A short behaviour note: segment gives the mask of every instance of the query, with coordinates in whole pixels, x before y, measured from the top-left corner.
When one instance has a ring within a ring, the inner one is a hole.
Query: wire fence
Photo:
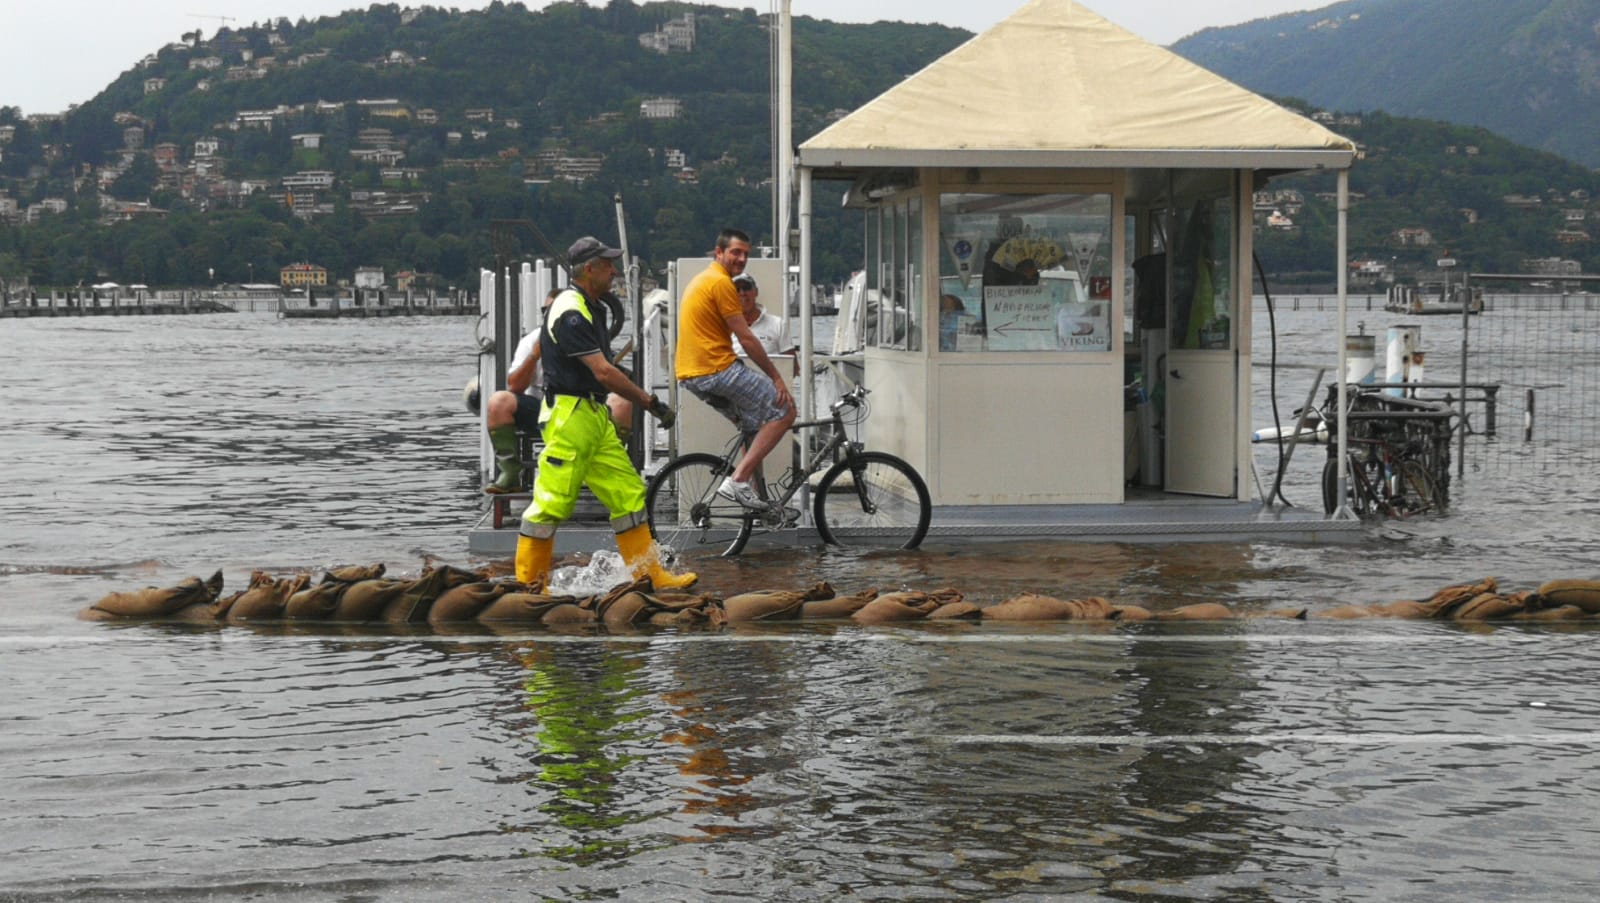
[[[1458,442],[1458,470],[1496,476],[1560,478],[1580,469],[1592,473],[1600,446],[1600,296],[1577,292],[1515,292],[1529,277],[1472,277],[1484,290],[1481,313],[1427,318],[1452,322],[1452,329],[1435,329],[1431,349],[1424,358],[1426,381],[1431,384],[1454,383],[1454,390],[1431,390],[1430,397],[1460,398],[1460,385],[1467,385],[1466,427]]]
[[[1492,508],[1502,504],[1553,504],[1579,498],[1600,504],[1600,276],[1590,283],[1572,282],[1567,291],[1533,285],[1534,277],[1495,279],[1473,275],[1474,289],[1457,293],[1453,299],[1482,299],[1478,312],[1463,314],[1449,295],[1429,297],[1420,310],[1412,297],[1350,294],[1346,348],[1361,347],[1355,337],[1364,336],[1371,381],[1390,394],[1446,404],[1466,415],[1449,440],[1450,499]],[[1254,365],[1261,368],[1254,385],[1253,429],[1265,433],[1292,432],[1294,412],[1305,403],[1332,412],[1328,395],[1337,370],[1329,337],[1339,299],[1331,296],[1283,296],[1270,307],[1257,296]],[[1310,505],[1324,467],[1326,449],[1301,448],[1281,478],[1275,443],[1262,439],[1255,461],[1265,489],[1280,479],[1294,505]]]

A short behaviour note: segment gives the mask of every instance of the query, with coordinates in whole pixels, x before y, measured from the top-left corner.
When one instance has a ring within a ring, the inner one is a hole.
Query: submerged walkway
[[[1012,506],[934,506],[926,542],[943,544],[952,541],[977,542],[1040,539],[1091,542],[1151,543],[1276,541],[1309,543],[1356,542],[1363,537],[1363,524],[1357,520],[1330,520],[1320,511],[1303,508],[1270,508],[1259,502],[1156,494],[1117,504]],[[491,514],[485,513],[468,533],[468,552],[474,555],[497,557],[514,556],[521,503],[513,506],[496,529]],[[556,533],[558,552],[587,552],[614,548],[613,532],[603,513],[595,504],[595,521],[585,517],[584,507]],[[823,542],[814,527],[800,527],[776,533],[758,534],[750,540],[753,547],[817,545]]]

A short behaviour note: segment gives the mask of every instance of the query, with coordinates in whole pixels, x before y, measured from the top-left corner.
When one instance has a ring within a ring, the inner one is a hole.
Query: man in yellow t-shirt
[[[724,229],[718,237],[712,263],[685,288],[680,306],[674,374],[683,386],[735,423],[750,441],[734,471],[717,490],[722,496],[754,510],[768,507],[749,484],[750,477],[795,421],[796,412],[788,385],[750,329],[732,279],[744,272],[750,246],[749,236],[736,229]],[[767,376],[766,380],[739,363],[732,344],[736,339],[752,362]]]

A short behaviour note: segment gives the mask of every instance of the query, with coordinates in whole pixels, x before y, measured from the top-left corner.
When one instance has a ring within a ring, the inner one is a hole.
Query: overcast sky
[[[140,59],[199,26],[209,38],[228,15],[232,28],[282,17],[314,18],[369,4],[343,0],[0,0],[0,105],[21,107],[25,113],[63,111],[69,104],[85,102]],[[1092,0],[1087,6],[1114,22],[1163,46],[1208,26],[1230,25],[1276,14],[1325,6],[1330,0]],[[844,22],[888,20],[943,23],[979,33],[1017,9],[1025,0],[792,0],[792,14]],[[466,9],[483,8],[487,0],[442,0],[428,5]],[[731,0],[713,0],[720,5],[768,10],[772,0],[742,3]],[[542,0],[524,0],[531,9],[546,5]]]

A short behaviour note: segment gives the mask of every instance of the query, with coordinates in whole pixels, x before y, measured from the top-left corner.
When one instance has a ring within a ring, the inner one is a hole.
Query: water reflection
[[[629,803],[622,776],[644,759],[636,749],[650,738],[640,723],[645,716],[631,705],[641,695],[635,681],[642,664],[636,656],[618,653],[598,644],[538,644],[513,653],[521,668],[520,702],[525,711],[512,717],[508,729],[532,748],[521,756],[532,769],[498,777],[497,781],[526,784],[543,819],[532,823],[501,825],[505,832],[531,834],[543,843],[526,851],[583,867],[634,855],[641,841],[624,827],[646,821],[649,815]]]
[[[1232,880],[1257,853],[1258,844],[1273,847],[1271,826],[1261,823],[1240,785],[1254,782],[1253,749],[1239,744],[1171,744],[1147,747],[1131,758],[1114,811],[1106,814],[1117,838],[1109,844],[1117,850],[1117,865],[1105,873],[1113,884],[1192,884],[1214,880],[1227,886],[1230,899],[1273,899],[1272,895]],[[1114,727],[1144,737],[1180,737],[1201,733],[1238,735],[1257,715],[1250,700],[1257,689],[1250,649],[1245,643],[1209,642],[1192,644],[1165,642],[1154,648],[1134,636],[1119,674],[1133,696],[1126,724]],[[1220,624],[1213,629],[1225,634],[1242,628]]]

